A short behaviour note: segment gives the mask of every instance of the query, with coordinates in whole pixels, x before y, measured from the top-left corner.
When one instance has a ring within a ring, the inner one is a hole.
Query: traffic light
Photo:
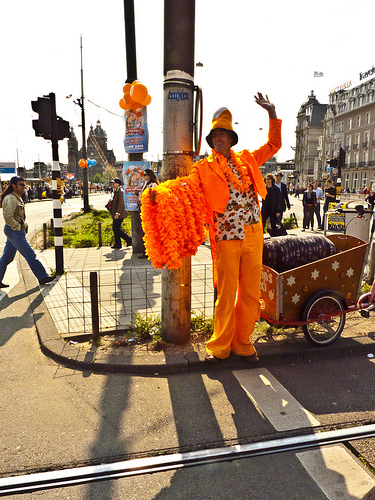
[[[61,117],[57,117],[56,135],[56,139],[59,140],[70,137],[70,129],[69,122],[65,120],[64,121]]]
[[[339,156],[338,161],[339,172],[341,172],[341,168],[342,170],[345,166],[345,158],[346,154],[344,149],[342,148],[340,148]]]
[[[48,96],[38,97],[37,101],[32,101],[31,104],[33,111],[39,114],[39,119],[32,121],[36,136],[43,137],[44,139],[57,141],[65,138],[70,137],[69,123],[56,115],[55,98],[55,94],[51,93]]]
[[[33,111],[39,114],[39,120],[32,120],[32,125],[36,136],[42,137],[45,139],[51,139],[52,133],[52,116],[51,101],[49,97],[38,97],[37,101],[32,101],[31,104]]]
[[[338,166],[338,160],[339,159],[336,158],[332,159],[327,162],[331,168],[330,167],[330,171],[333,167],[334,168]],[[327,170],[329,169],[328,167]]]

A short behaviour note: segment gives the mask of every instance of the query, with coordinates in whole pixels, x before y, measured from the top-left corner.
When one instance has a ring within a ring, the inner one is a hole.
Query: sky
[[[372,0],[358,0],[355,4],[348,0],[318,0],[308,3],[297,0],[265,0],[261,3],[241,0],[196,0],[195,41],[195,63],[202,62],[204,67],[195,67],[194,80],[203,90],[203,136],[207,135],[211,127],[212,114],[220,107],[226,106],[231,110],[239,142],[235,149],[255,149],[266,141],[268,124],[267,113],[253,102],[257,91],[267,94],[276,107],[278,117],[283,119],[283,146],[277,156],[279,161],[291,160],[294,156],[296,117],[299,109],[313,89],[320,103],[328,103],[330,90],[348,81],[359,83],[359,73],[372,68],[375,63],[372,22],[375,9]],[[35,161],[53,162],[50,142],[35,136],[31,121],[38,116],[31,110],[31,101],[51,92],[56,94],[57,114],[71,123],[81,146],[81,110],[73,101],[81,96],[81,68],[80,35],[83,41],[83,71],[87,130],[99,120],[108,137],[108,148],[114,150],[117,160],[128,160],[123,146],[124,120],[118,103],[123,94],[122,89],[126,79],[126,62],[123,0],[67,0],[63,2],[46,0],[14,0],[0,3],[1,78],[0,89],[0,162],[14,161],[27,168],[32,168]],[[136,29],[137,77],[148,89],[153,101],[148,107],[149,152],[144,155],[147,160],[162,159],[163,103],[163,0],[134,0]],[[59,142],[60,161],[67,164],[67,139]],[[201,153],[210,150],[203,139]],[[324,77],[314,78],[314,71],[322,72]]]

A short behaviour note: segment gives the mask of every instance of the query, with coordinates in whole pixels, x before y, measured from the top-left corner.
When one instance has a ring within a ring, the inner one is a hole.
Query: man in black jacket
[[[287,207],[289,211],[290,209],[290,204],[288,194],[287,186],[282,181],[283,174],[281,172],[277,172],[275,175],[275,186],[276,186],[280,189],[283,201],[283,209],[279,217],[280,222],[282,222],[283,214]]]

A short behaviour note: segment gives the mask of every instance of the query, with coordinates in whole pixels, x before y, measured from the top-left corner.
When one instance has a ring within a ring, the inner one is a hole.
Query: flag
[[[322,77],[324,76],[323,72],[314,71],[314,77]]]

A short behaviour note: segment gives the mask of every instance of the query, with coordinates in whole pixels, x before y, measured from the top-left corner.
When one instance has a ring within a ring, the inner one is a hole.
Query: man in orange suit
[[[259,92],[255,99],[256,103],[269,113],[269,135],[267,143],[251,153],[246,149],[235,154],[231,148],[238,142],[238,136],[233,130],[231,112],[226,108],[220,108],[214,115],[212,122],[212,129],[206,139],[212,150],[211,156],[194,164],[189,178],[201,188],[212,213],[210,229],[211,246],[214,263],[214,279],[217,284],[217,298],[215,306],[214,332],[206,346],[206,362],[217,362],[228,357],[231,353],[237,355],[250,362],[256,362],[258,358],[257,352],[250,339],[255,323],[260,317],[260,308],[259,304],[263,241],[263,234],[258,195],[264,199],[267,192],[259,167],[276,153],[281,148],[281,120],[277,119],[275,106]]]

